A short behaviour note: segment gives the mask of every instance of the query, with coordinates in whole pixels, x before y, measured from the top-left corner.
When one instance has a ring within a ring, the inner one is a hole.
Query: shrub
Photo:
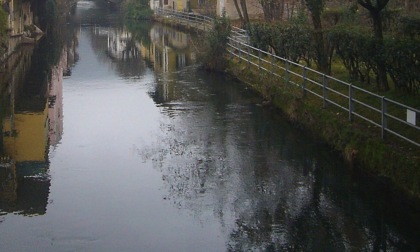
[[[248,29],[250,34],[251,42],[253,46],[265,51],[273,50],[277,56],[285,58],[298,63],[301,60],[305,60],[309,65],[309,61],[312,59],[313,53],[313,47],[311,35],[311,30],[307,25],[300,23],[285,23],[273,25],[274,24],[260,23],[251,23]]]
[[[213,29],[208,32],[205,37],[204,47],[204,51],[202,57],[203,67],[208,70],[217,71],[222,71],[226,68],[227,64],[225,57],[227,50],[227,44],[230,36],[231,28],[229,20],[223,15],[222,17],[214,19],[214,24]]]
[[[386,39],[384,45],[384,50],[383,55],[387,71],[396,88],[412,94],[420,94],[420,46],[420,40],[398,39]]]
[[[145,0],[128,0],[123,3],[123,11],[126,18],[131,19],[141,20],[150,19],[153,14],[153,12],[150,8],[149,6],[149,2]]]
[[[7,49],[6,42],[8,38],[7,33],[7,13],[2,9],[4,8],[0,8],[0,55],[3,55]]]
[[[376,66],[375,62],[376,54],[376,47],[375,40],[367,30],[361,27],[349,26],[336,26],[335,28],[328,31],[328,37],[336,49],[336,54],[341,60],[343,64],[350,74],[351,79],[355,80],[359,80],[362,82],[370,82],[370,76],[372,72],[376,72]]]

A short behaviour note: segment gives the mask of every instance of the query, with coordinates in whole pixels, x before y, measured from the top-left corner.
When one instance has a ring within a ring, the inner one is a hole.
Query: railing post
[[[235,49],[233,43],[232,38],[229,37],[229,41],[228,44],[229,50],[228,50],[230,57],[231,60],[235,59],[234,58]]]
[[[271,68],[271,76],[274,76],[274,53],[271,53],[271,62],[270,60]]]
[[[303,71],[303,80],[302,87],[303,97],[306,97],[306,91],[307,75],[307,70],[306,66],[304,66]]]
[[[289,73],[290,64],[288,60],[286,58],[285,68],[286,66],[286,84],[289,84],[289,76],[290,78]]]
[[[322,82],[323,88],[323,108],[326,108],[327,106],[327,81],[326,76],[327,75],[323,74],[323,78]]]
[[[353,120],[353,111],[354,107],[353,98],[353,92],[352,83],[350,83],[349,86],[349,90],[348,94],[349,100],[348,108],[349,112],[349,121],[352,122]]]
[[[386,119],[387,109],[386,98],[383,96],[382,95],[381,102],[381,134],[381,138],[384,139],[385,139],[385,134],[387,127],[387,117]]]
[[[250,63],[251,59],[250,54],[250,48],[251,47],[247,46],[247,57],[248,67],[250,67]]]
[[[237,42],[237,46],[239,51],[239,59],[242,60],[242,46],[241,46],[239,41],[235,40]]]
[[[258,50],[258,67],[260,71],[261,68],[261,50]]]

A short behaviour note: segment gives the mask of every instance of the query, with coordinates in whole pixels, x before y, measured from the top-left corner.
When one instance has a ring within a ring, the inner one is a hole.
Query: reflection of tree
[[[149,35],[150,30],[152,26],[152,23],[145,20],[144,20],[140,22],[137,20],[127,19],[125,25],[127,29],[132,35],[132,37],[135,41],[142,42],[143,45],[148,46],[152,43],[151,42]]]
[[[415,238],[404,233],[405,223],[414,221],[413,216],[395,226],[394,221],[394,216],[376,216],[375,213],[382,209],[372,209],[371,202],[363,200],[363,194],[367,194],[368,190],[360,192],[354,192],[354,188],[345,173],[333,171],[337,168],[329,164],[327,159],[316,159],[314,168],[309,175],[312,179],[303,183],[291,183],[287,186],[282,186],[258,192],[252,197],[250,206],[236,213],[238,217],[235,228],[231,234],[230,251],[281,251],[285,250],[302,251],[328,251],[363,250],[374,251],[391,249],[392,250],[410,250],[418,246],[413,244]],[[272,194],[276,195],[272,202],[263,201],[267,194]],[[303,177],[297,173],[294,178],[299,182]],[[276,177],[278,183],[284,185],[284,181]],[[287,174],[287,177],[293,180],[283,169],[280,174]],[[298,199],[298,205],[291,203],[294,199]],[[404,237],[411,237],[412,242],[408,242]],[[271,181],[270,177],[266,177],[264,181]],[[376,200],[382,201],[387,199],[376,198]],[[387,206],[381,206],[390,208],[389,201]],[[303,188],[296,185],[303,184]],[[418,228],[412,229],[418,232]]]
[[[158,70],[156,65],[163,64],[165,53],[179,54],[183,49],[172,46],[171,38],[176,36],[171,30],[156,25],[151,32],[151,45],[146,46],[157,73],[157,85],[148,93],[166,116],[161,125],[162,133],[156,136],[157,142],[138,150],[145,162],[152,162],[161,173],[167,188],[166,198],[175,206],[190,211],[198,218],[203,218],[209,213],[217,216],[229,235],[228,250],[235,251],[329,250],[338,251],[345,250],[410,249],[418,247],[412,234],[407,234],[404,223],[418,223],[418,212],[406,218],[397,217],[386,210],[394,207],[382,193],[374,194],[375,186],[369,187],[370,183],[354,184],[361,178],[354,178],[336,154],[285,123],[285,119],[268,110],[254,105],[259,99],[219,76],[198,72],[194,66],[178,68],[168,68],[168,72]],[[402,209],[396,212],[405,215],[406,211]],[[408,230],[418,230],[418,225]]]
[[[164,99],[154,99],[168,117],[162,124],[162,135],[157,136],[159,142],[138,151],[146,161],[150,161],[161,171],[168,190],[166,198],[176,206],[193,212],[199,218],[210,212],[219,218],[222,225],[229,233],[228,251],[298,251],[317,250],[321,251],[370,250],[409,250],[416,247],[415,238],[404,231],[406,223],[417,223],[418,213],[397,222],[395,216],[384,213],[384,209],[392,209],[393,205],[381,193],[368,198],[364,195],[372,195],[372,189],[363,185],[354,185],[355,181],[343,163],[337,159],[336,154],[319,144],[315,144],[302,132],[296,132],[279,116],[250,104],[255,102],[251,97],[214,76],[203,77],[191,67],[173,73],[172,78],[176,79],[173,88],[174,95]],[[418,226],[409,230],[419,230]]]

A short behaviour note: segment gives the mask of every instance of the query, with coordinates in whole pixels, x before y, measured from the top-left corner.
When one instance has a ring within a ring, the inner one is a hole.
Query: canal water
[[[108,10],[88,1],[79,1],[71,20],[62,27],[64,42],[54,51],[58,39],[45,38],[36,47],[25,47],[11,58],[16,64],[7,64],[2,72],[1,115],[2,130],[0,154],[0,251],[362,251],[415,251],[420,249],[419,232],[420,214],[415,206],[404,201],[396,201],[387,187],[357,174],[337,153],[287,122],[276,110],[262,105],[259,97],[230,77],[200,70],[195,49],[200,47],[193,35],[158,24],[141,22],[122,25]],[[56,58],[53,65],[47,62],[53,52]]]

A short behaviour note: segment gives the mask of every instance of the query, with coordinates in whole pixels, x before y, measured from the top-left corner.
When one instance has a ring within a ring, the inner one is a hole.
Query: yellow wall
[[[176,10],[179,11],[183,11],[186,7],[184,4],[185,1],[183,0],[176,0]]]
[[[17,162],[30,161],[45,161],[45,154],[47,149],[48,129],[47,121],[48,107],[46,106],[43,113],[31,114],[15,114],[13,122],[17,135],[4,137],[4,144],[5,152]],[[11,127],[11,123],[10,120],[5,120],[4,125],[4,131],[10,131]]]

